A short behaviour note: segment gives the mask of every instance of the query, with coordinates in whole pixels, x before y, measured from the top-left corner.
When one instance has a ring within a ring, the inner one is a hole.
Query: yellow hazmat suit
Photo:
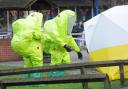
[[[82,53],[81,55],[80,50],[78,46],[74,40],[71,34],[72,30],[74,24],[76,19],[76,15],[74,11],[69,10],[66,10],[62,11],[58,16],[57,15],[54,19],[46,21],[44,25],[44,32],[45,38],[44,38],[42,43],[44,47],[43,48],[46,53],[50,53],[51,55],[51,63],[52,65],[59,64],[67,64],[71,63],[70,56],[68,52],[73,50],[78,53],[80,60],[82,57]],[[60,75],[60,77],[62,73],[60,71],[58,75]]]
[[[43,56],[42,58],[42,51],[41,38],[42,34],[41,36],[41,31],[42,29],[41,28],[43,15],[42,14],[37,12],[34,12],[32,13],[25,18],[23,19],[19,19],[14,22],[13,22],[12,26],[13,30],[13,37],[11,41],[11,45],[14,51],[21,55],[22,56],[23,56],[24,63],[24,67],[38,67],[43,65],[42,60]],[[27,78],[31,77],[31,76],[35,78],[39,78],[41,76],[40,73],[33,73],[30,77],[30,74],[26,74],[25,77]]]

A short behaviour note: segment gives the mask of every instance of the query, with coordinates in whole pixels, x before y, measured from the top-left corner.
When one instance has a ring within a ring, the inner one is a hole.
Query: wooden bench
[[[1,89],[6,89],[8,85],[9,86],[15,86],[28,85],[43,84],[55,84],[68,83],[72,83],[87,82],[98,82],[96,81],[100,82],[104,82],[104,89],[110,89],[110,82],[107,80],[109,80],[107,76],[107,75],[91,74],[88,74],[84,75],[71,75],[60,77],[44,77],[37,79],[32,78],[28,79],[23,79],[21,78],[17,79],[19,78],[13,79],[4,79],[0,81],[1,85]]]
[[[88,68],[104,67],[113,66],[119,66],[120,76],[120,83],[123,87],[125,79],[124,78],[124,65],[128,65],[128,60],[114,60],[112,61],[104,61],[90,62],[82,63],[78,63],[63,65],[48,66],[45,66],[37,68],[27,68],[23,69],[25,68],[14,70],[9,70],[11,69],[7,70],[0,70],[0,76],[10,75],[19,74],[27,73],[40,72],[46,72],[60,70],[70,70],[77,69],[81,69],[81,73],[83,74],[83,69]],[[84,73],[85,75],[85,72]]]
[[[46,66],[35,68],[25,68],[17,69],[13,70],[15,69],[4,70],[0,70],[0,76],[10,75],[14,75],[27,73],[42,72],[56,71],[59,70],[74,70],[79,69],[81,70],[81,74],[78,76],[86,75],[84,76],[88,75],[86,73],[86,68],[91,68],[102,67],[115,66],[119,66],[120,76],[120,84],[123,85],[124,85],[124,80],[125,82],[124,75],[124,65],[128,65],[128,60],[114,60],[112,61],[100,61],[94,62],[78,63],[72,64],[62,65]],[[88,82],[90,82],[94,81],[96,79],[93,77],[94,79],[90,79],[90,81],[88,79],[84,79],[87,80],[83,82],[83,89],[88,89]],[[5,79],[1,80],[1,84],[2,84],[3,84],[3,85],[0,85],[3,87],[4,84],[5,83],[6,85],[6,82],[5,81],[9,79],[6,79],[4,80]],[[10,83],[15,81],[13,80],[9,80],[10,82]],[[104,81],[103,78],[104,77],[101,77],[102,82]],[[101,76],[103,76],[105,75],[103,74],[98,74]],[[107,79],[108,79],[106,75],[105,76],[106,76],[106,81],[110,81],[108,80]],[[109,83],[105,85],[105,86],[109,84],[110,87],[110,83],[108,82]],[[106,89],[110,89],[108,86]],[[97,79],[97,83],[99,80],[100,79]]]
[[[70,80],[72,79],[76,80],[77,82],[81,82],[83,86],[83,89],[88,89],[88,83],[86,82],[102,82],[100,81],[104,82],[104,89],[110,89],[111,87],[111,86],[108,76],[105,74],[98,74],[96,77],[96,74],[93,74],[93,77],[91,73],[90,76],[91,74],[90,78],[86,73],[86,68],[90,68],[98,65],[94,64],[96,63],[89,62],[87,63],[78,63],[72,64],[60,65],[56,65],[46,66],[34,68],[26,68],[16,69],[0,70],[0,76],[12,75],[23,74],[27,73],[42,72],[56,71],[59,70],[73,70],[80,69],[81,73],[81,74],[77,75],[79,76],[75,78],[77,79],[75,79],[71,76],[73,75],[68,75],[63,78],[68,78],[66,79],[70,78],[69,80],[68,82],[68,79],[66,83],[70,83],[71,82]],[[15,83],[16,85],[16,80],[14,79],[2,79],[0,83],[1,83],[2,88],[4,89],[12,83],[10,82],[14,83],[11,85],[15,85],[16,87]],[[64,81],[61,76],[61,78],[56,78],[55,76],[55,79],[62,79],[59,82],[63,81],[61,82],[64,83]],[[27,80],[26,81],[22,81],[22,83],[20,84],[25,84]],[[47,76],[46,78],[42,78],[41,82],[42,81],[45,79],[47,79]],[[17,80],[17,84],[19,80],[19,84],[21,80],[18,79],[17,79],[18,81]],[[31,80],[28,80],[28,84],[30,84]],[[55,83],[57,82],[54,80],[50,80],[53,81]],[[34,80],[37,82],[38,84],[38,80]],[[83,78],[83,80],[80,79]],[[80,81],[77,81],[78,79]],[[48,82],[47,83],[48,85]]]
[[[120,84],[123,85],[124,85],[124,79],[125,81],[124,76],[124,65],[128,65],[128,60],[115,60],[111,61],[100,61],[94,62],[78,63],[65,65],[61,65],[47,66],[36,68],[26,68],[11,70],[0,70],[0,76],[10,75],[21,74],[27,73],[40,72],[46,72],[60,70],[70,70],[79,69],[81,70],[81,74],[86,74],[86,68],[91,68],[102,67],[115,66],[119,66],[120,76]],[[83,83],[83,88],[86,89],[88,88],[88,85],[86,80],[86,83]],[[102,75],[101,73],[100,75]]]

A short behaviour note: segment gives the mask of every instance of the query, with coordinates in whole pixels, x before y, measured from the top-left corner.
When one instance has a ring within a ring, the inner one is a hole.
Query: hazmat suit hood
[[[63,36],[71,35],[72,29],[74,24],[76,20],[76,16],[75,12],[74,12],[70,10],[64,10],[66,11],[62,11],[55,19],[57,22],[58,27],[63,29],[59,30],[58,28],[58,33],[62,35]]]
[[[41,13],[37,12],[31,12],[33,13],[29,13],[31,14],[27,16],[27,20],[28,19],[34,22],[35,28],[37,27],[41,27],[42,26],[43,16]]]
[[[29,28],[30,29],[34,29],[39,30],[38,26],[39,27],[41,27],[43,19],[43,14],[42,14],[38,12],[32,12],[32,13],[27,16],[27,17],[23,19],[19,19],[18,21],[16,20],[17,21],[13,22],[12,26],[13,30],[13,34],[17,34],[17,32],[19,32],[23,30],[23,32],[26,27],[25,24],[26,26],[26,23]],[[22,30],[21,28],[22,26]]]

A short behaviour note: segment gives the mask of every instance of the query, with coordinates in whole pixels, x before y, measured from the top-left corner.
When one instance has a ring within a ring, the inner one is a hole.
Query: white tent
[[[90,55],[90,60],[94,61],[109,60],[128,59],[128,5],[125,5],[121,6],[117,6],[107,10],[96,16],[88,21],[84,23],[85,33],[86,44]],[[105,69],[101,68],[100,71],[107,73],[110,75],[111,79],[118,79],[119,77],[119,73],[118,68],[114,68],[114,72],[112,68],[108,69],[107,68]],[[117,75],[114,74],[116,73]]]

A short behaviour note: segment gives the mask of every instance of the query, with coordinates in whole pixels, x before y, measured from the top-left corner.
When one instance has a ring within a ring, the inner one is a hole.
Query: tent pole
[[[99,0],[95,0],[95,15],[99,14],[99,8],[100,4],[99,6]]]

